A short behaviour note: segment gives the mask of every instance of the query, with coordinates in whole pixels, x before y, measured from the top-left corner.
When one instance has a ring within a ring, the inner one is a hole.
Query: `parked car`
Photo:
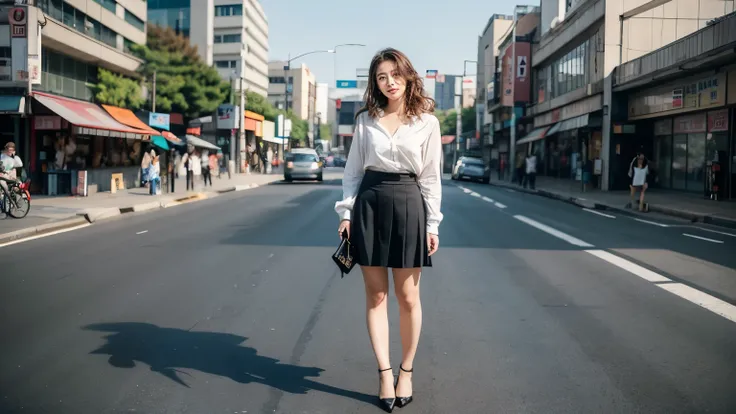
[[[285,181],[290,182],[294,180],[312,180],[323,181],[323,165],[316,151],[308,148],[297,148],[286,154],[285,159],[286,164],[284,170],[284,177]]]
[[[455,165],[451,176],[452,180],[460,180],[464,179],[477,180],[481,181],[486,184],[490,182],[490,168],[486,166],[482,159],[469,157],[461,157]]]

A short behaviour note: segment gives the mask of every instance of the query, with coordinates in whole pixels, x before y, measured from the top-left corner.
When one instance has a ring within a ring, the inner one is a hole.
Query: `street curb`
[[[565,202],[584,208],[617,212],[621,214],[633,217],[644,217],[644,215],[632,210],[608,204],[563,195],[547,190],[532,190],[507,184],[490,182],[490,185],[501,188],[513,189],[514,191],[537,195],[547,198]],[[736,220],[705,214],[694,213],[692,212],[674,209],[663,206],[649,204],[649,211],[673,217],[685,219],[694,223],[699,222],[727,228],[736,228]]]
[[[123,207],[112,207],[92,208],[78,214],[74,217],[42,225],[18,230],[0,235],[0,244],[45,233],[85,224],[93,224],[100,221],[104,221],[124,215],[173,207],[187,203],[205,200],[215,198],[221,194],[246,190],[259,187],[262,185],[270,185],[275,181],[264,184],[255,184],[237,185],[210,192],[199,192],[172,199],[155,201]]]
[[[8,233],[0,234],[0,244],[2,244],[13,241],[55,231],[78,226],[85,224],[88,224],[88,220],[84,217],[80,216],[62,220],[33,227],[18,230]]]

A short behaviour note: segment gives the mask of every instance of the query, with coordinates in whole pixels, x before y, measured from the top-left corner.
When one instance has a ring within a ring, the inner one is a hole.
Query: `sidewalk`
[[[151,196],[147,187],[128,189],[112,194],[108,192],[92,194],[87,197],[63,196],[49,196],[33,195],[31,202],[31,209],[27,217],[20,219],[7,218],[0,220],[0,243],[38,234],[86,224],[132,212],[137,212],[170,207],[185,202],[208,198],[216,194],[242,190],[282,180],[283,176],[277,169],[271,174],[252,173],[248,174],[233,174],[230,180],[225,173],[221,178],[212,177],[212,186],[205,186],[201,177],[195,180],[194,191],[186,191],[186,179],[178,178],[175,183],[175,193],[168,193],[166,188],[160,189],[160,194]]]
[[[736,228],[736,201],[713,201],[705,199],[699,194],[690,194],[658,189],[648,189],[644,200],[649,204],[649,211],[670,216],[687,219],[694,222],[701,222],[725,227]],[[583,191],[579,181],[566,180],[539,176],[536,183],[536,191],[525,189],[518,185],[503,181],[492,180],[491,185],[506,187],[519,191],[527,192],[572,203],[583,207],[604,210],[612,210],[629,214],[640,214],[636,209],[626,209],[626,204],[630,202],[630,195],[628,191],[603,191],[595,189]]]

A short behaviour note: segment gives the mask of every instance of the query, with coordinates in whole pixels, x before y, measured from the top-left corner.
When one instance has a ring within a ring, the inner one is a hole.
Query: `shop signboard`
[[[166,130],[170,130],[170,115],[168,114],[150,112],[149,115],[149,124],[151,127],[158,128]]]
[[[62,129],[61,117],[57,116],[41,115],[37,115],[33,117],[35,130],[51,130],[53,131]]]
[[[719,107],[726,105],[726,73],[719,73],[711,76],[699,76],[677,81],[669,84],[649,89],[633,94],[629,98],[629,105],[628,112],[630,120],[664,116],[665,115]]]
[[[675,134],[700,133],[706,132],[706,117],[704,113],[697,114],[679,116],[674,119],[674,125],[673,129]]]
[[[708,132],[727,132],[729,127],[728,114],[728,109],[720,109],[722,110],[708,112],[707,116],[708,118]]]

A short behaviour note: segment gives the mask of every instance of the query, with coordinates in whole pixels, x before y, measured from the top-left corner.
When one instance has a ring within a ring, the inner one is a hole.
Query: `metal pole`
[[[284,68],[285,87],[284,106],[284,111],[288,112],[288,96],[289,90],[288,92],[289,81],[290,63],[291,61],[290,52],[288,56],[289,57]]]
[[[455,82],[454,86],[455,90],[453,91],[455,103],[456,115],[457,113],[456,122],[456,138],[452,169],[454,170],[455,164],[457,163],[459,144],[460,146],[460,139],[462,132],[462,109],[461,100],[462,94],[458,95],[458,88],[462,93],[462,83],[458,84],[457,81],[458,77],[455,77]],[[459,81],[462,82],[462,77]]]
[[[156,92],[157,84],[156,86],[157,78],[157,73],[155,70],[153,74],[152,95],[152,112],[156,112]]]
[[[512,58],[509,69],[511,71],[512,83],[512,100],[510,128],[510,162],[513,166],[512,173],[512,178],[516,169],[516,128],[515,95],[513,85],[515,84],[516,76],[516,53],[515,55],[516,38],[517,8],[514,6],[512,37],[512,41],[511,45],[512,49]]]
[[[240,89],[239,94],[240,113],[239,116],[239,132],[237,144],[237,153],[238,157],[237,160],[238,164],[236,171],[243,173],[243,164],[244,158],[247,156],[245,134],[245,100],[244,81],[242,71],[239,78]],[[245,169],[249,172],[250,168],[246,165]]]

